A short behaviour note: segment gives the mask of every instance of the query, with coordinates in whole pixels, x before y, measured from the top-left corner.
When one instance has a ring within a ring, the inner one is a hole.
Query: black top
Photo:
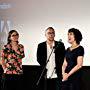
[[[73,68],[77,65],[77,58],[78,56],[84,56],[84,48],[82,46],[80,46],[72,50],[70,50],[70,47],[69,48],[67,48],[65,57],[66,57],[66,60],[68,64],[65,71],[67,74]],[[79,70],[76,73],[73,74],[77,74],[77,73]],[[74,75],[71,75],[71,76],[74,76]],[[79,73],[78,74],[79,74]],[[77,75],[76,76],[77,76]],[[78,76],[79,76],[79,75]]]

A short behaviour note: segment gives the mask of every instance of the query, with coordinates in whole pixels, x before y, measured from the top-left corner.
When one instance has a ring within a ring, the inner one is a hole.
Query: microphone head
[[[59,39],[58,44],[55,46],[53,46],[53,49],[55,49],[59,47],[61,45],[62,39]]]
[[[62,42],[62,39],[59,39],[59,42]]]

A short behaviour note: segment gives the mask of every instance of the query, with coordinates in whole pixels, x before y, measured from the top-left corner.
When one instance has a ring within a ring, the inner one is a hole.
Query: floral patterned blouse
[[[20,44],[18,44],[18,48],[17,52],[14,50],[12,48],[10,44],[6,44],[8,45],[5,45],[1,52],[1,56],[2,60],[1,63],[2,61],[2,65],[4,72],[4,73],[9,74],[22,74],[23,73],[22,66],[22,57],[23,59],[25,55],[24,54],[24,46]]]

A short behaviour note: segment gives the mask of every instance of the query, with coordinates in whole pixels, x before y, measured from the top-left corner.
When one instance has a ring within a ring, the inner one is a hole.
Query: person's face
[[[45,35],[47,39],[47,40],[52,41],[54,41],[55,33],[55,31],[51,29],[48,29],[45,34]]]
[[[12,39],[10,40],[15,42],[18,41],[19,35],[15,32],[14,31],[11,35],[10,39]]]
[[[69,32],[71,33],[68,33],[68,41],[71,45],[73,42],[76,42],[75,37],[73,32]]]

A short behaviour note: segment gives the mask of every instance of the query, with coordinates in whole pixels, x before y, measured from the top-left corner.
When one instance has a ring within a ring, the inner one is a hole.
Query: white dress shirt
[[[55,49],[51,48],[50,47],[47,42],[47,61],[48,59],[49,58],[49,62],[48,62],[46,67],[47,71],[47,78],[57,78],[57,74],[54,72],[56,71],[55,68],[56,67],[55,62],[55,55],[54,50]],[[56,46],[55,45],[54,41],[52,46]],[[53,51],[51,55],[51,57],[50,54],[52,50],[53,49]],[[49,57],[50,56],[50,59]]]

